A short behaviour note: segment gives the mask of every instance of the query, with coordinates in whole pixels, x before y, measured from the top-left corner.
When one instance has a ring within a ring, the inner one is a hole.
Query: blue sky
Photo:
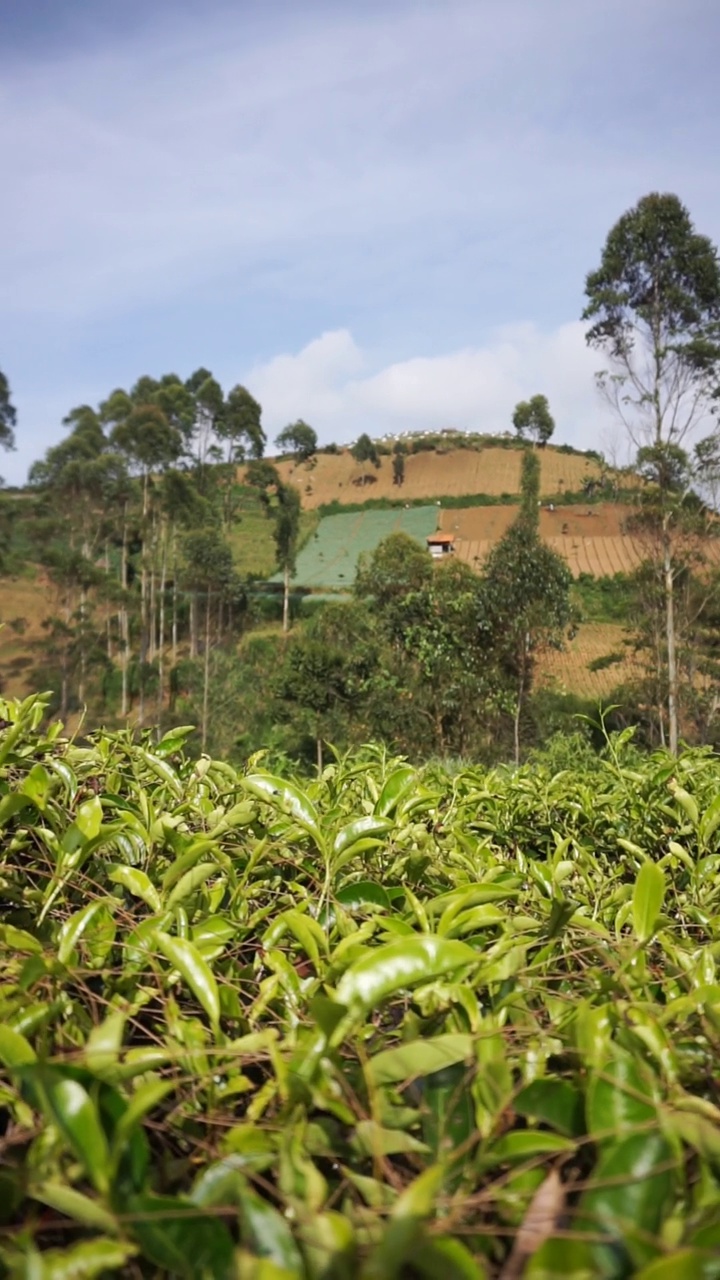
[[[18,411],[17,452],[0,457],[6,481],[22,482],[29,464],[62,435],[61,418],[76,404],[96,401],[142,375],[209,367],[226,387],[243,381],[261,401],[268,435],[301,416],[326,440],[419,427],[507,428],[516,400],[541,390],[549,396],[560,439],[588,447],[615,448],[613,424],[592,386],[597,357],[585,350],[580,320],[585,272],[596,266],[607,231],[621,213],[650,190],[675,191],[689,208],[698,229],[720,242],[720,169],[716,164],[719,98],[720,5],[714,0],[298,0],[0,0],[0,246],[0,367],[8,376]]]

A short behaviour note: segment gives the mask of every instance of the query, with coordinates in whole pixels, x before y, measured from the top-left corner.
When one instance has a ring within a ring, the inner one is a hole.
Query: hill
[[[303,464],[280,458],[276,463],[283,479],[298,486],[302,498],[301,544],[295,584],[315,591],[343,589],[351,586],[359,553],[373,550],[388,533],[401,529],[421,542],[437,528],[456,534],[456,555],[477,569],[516,516],[522,453],[513,441],[475,441],[471,447],[452,447],[445,442],[409,441],[403,486],[393,485],[391,456],[381,454],[379,467],[355,461],[349,450],[321,453]],[[643,551],[625,531],[629,505],[580,496],[608,478],[596,458],[549,446],[539,452],[544,503],[540,516],[541,535],[567,560],[575,577],[585,573],[598,577],[634,568]],[[25,536],[22,517],[16,524],[15,574],[0,577],[0,620],[5,622],[0,645],[0,679],[7,693],[24,694],[32,687],[33,670],[48,642],[42,623],[55,607],[46,574],[28,559],[32,540]],[[570,651],[544,663],[543,679],[580,692],[604,693],[628,673],[625,662],[603,665],[603,659],[620,648],[617,620],[606,630],[607,620],[595,620],[582,628]],[[235,566],[243,576],[271,577],[276,562],[271,524],[255,490],[243,486],[239,492],[230,540]],[[338,515],[323,514],[329,505],[342,510]],[[34,505],[27,501],[28,521]]]
[[[506,446],[488,445],[471,448],[435,448],[409,453],[405,458],[405,475],[402,487],[393,483],[392,458],[381,454],[377,469],[370,463],[357,463],[349,450],[318,454],[307,462],[298,463],[288,458],[276,463],[283,482],[295,485],[300,491],[304,509],[309,510],[332,503],[353,504],[369,498],[407,501],[484,494],[491,498],[510,497],[519,493],[522,450],[509,441]],[[541,494],[548,497],[581,491],[586,481],[600,482],[603,468],[596,458],[547,446],[541,453]]]

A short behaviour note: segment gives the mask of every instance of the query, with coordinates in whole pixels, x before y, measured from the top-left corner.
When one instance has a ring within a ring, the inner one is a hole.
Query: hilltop
[[[313,510],[331,504],[350,505],[370,499],[409,502],[483,495],[489,499],[511,498],[519,494],[522,448],[515,440],[489,441],[458,447],[442,441],[436,444],[421,436],[407,441],[403,485],[394,484],[391,453],[379,451],[379,465],[356,461],[349,449],[319,452],[307,461],[298,463],[291,459],[275,459],[282,481],[298,487],[305,510]],[[586,486],[599,485],[606,471],[597,455],[580,453],[549,445],[540,451],[541,469],[541,495],[549,497],[582,492]]]

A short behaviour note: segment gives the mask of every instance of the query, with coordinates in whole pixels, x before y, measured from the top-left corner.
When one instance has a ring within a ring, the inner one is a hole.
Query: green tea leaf
[[[412,1040],[396,1048],[382,1051],[372,1057],[367,1067],[376,1085],[380,1085],[413,1079],[427,1075],[458,1063],[465,1062],[473,1055],[473,1037],[463,1034],[446,1034],[427,1039]]]
[[[45,1182],[33,1183],[28,1191],[31,1198],[55,1210],[74,1221],[86,1227],[113,1234],[119,1233],[119,1225],[113,1215],[99,1203],[88,1196],[63,1183]]]
[[[391,943],[381,947],[356,962],[344,973],[337,988],[337,1001],[349,1007],[364,1010],[372,1009],[396,992],[473,964],[477,961],[476,953],[464,943],[439,938],[433,935],[415,936],[397,943]]]
[[[317,811],[307,795],[298,787],[284,780],[269,774],[254,774],[241,779],[241,785],[257,797],[281,812],[289,815],[312,836],[318,848],[323,850],[323,842],[319,828],[319,821]]]
[[[647,942],[652,936],[663,904],[665,889],[665,878],[661,869],[653,862],[645,860],[638,874],[634,889],[632,903],[634,930],[639,942]]]
[[[208,964],[192,943],[184,939],[172,937],[159,929],[154,935],[158,948],[178,971],[206,1012],[212,1024],[218,1026],[220,1015],[220,1005],[217,984],[213,974]]]
[[[208,1216],[191,1203],[179,1197],[139,1194],[130,1198],[128,1205],[128,1226],[144,1257],[170,1274],[188,1280],[205,1280],[209,1277],[223,1277],[229,1274],[233,1253],[233,1240],[223,1221]]]
[[[129,893],[145,902],[153,912],[159,913],[162,908],[161,900],[157,890],[146,873],[140,869],[122,864],[117,864],[109,868],[109,878],[111,882],[117,884],[126,889]]]
[[[104,909],[113,907],[117,904],[109,897],[99,897],[88,904],[69,918],[61,928],[58,938],[58,959],[63,964],[67,964],[78,942],[95,917]]]
[[[101,1193],[108,1192],[110,1164],[108,1144],[95,1103],[79,1082],[63,1075],[59,1068],[42,1068],[39,1074],[38,1079],[49,1108],[49,1117],[58,1125],[94,1186]]]
[[[172,909],[175,905],[194,893],[212,876],[218,873],[220,869],[217,863],[204,863],[195,866],[189,870],[178,880],[169,896],[166,904],[168,909]]]
[[[36,1062],[37,1057],[32,1047],[22,1034],[5,1024],[0,1023],[0,1061],[7,1068],[19,1067]]]
[[[520,1090],[514,1101],[514,1108],[519,1114],[540,1120],[569,1137],[579,1136],[584,1131],[583,1108],[583,1101],[581,1093],[566,1081],[550,1077],[543,1077],[535,1080]]]
[[[353,820],[338,832],[333,845],[333,853],[336,858],[344,854],[360,842],[370,839],[380,841],[381,837],[393,828],[393,822],[388,818],[370,815]]]
[[[99,833],[103,817],[102,805],[99,796],[92,796],[89,800],[85,801],[77,808],[75,816],[75,824],[85,840],[93,840]]]
[[[658,1130],[629,1135],[607,1149],[593,1173],[592,1185],[583,1194],[580,1201],[576,1225],[579,1230],[595,1232],[599,1230],[627,1248],[632,1241],[634,1257],[645,1252],[640,1239],[656,1236],[663,1220],[675,1181],[676,1155],[664,1136]]]
[[[631,1055],[617,1051],[616,1056],[591,1076],[586,1092],[586,1117],[588,1133],[601,1138],[611,1135],[616,1137],[634,1128],[645,1125],[657,1119],[657,1107],[635,1060]]]

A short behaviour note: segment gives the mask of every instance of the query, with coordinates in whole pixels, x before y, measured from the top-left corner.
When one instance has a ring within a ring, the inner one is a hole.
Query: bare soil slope
[[[612,576],[620,572],[631,572],[648,556],[647,546],[626,531],[631,508],[623,503],[600,503],[589,506],[557,504],[552,511],[545,505],[540,513],[540,535],[567,562],[574,577],[586,574],[596,577]],[[481,567],[493,546],[503,535],[517,517],[518,508],[515,504],[481,508],[443,509],[439,512],[439,529],[456,535],[455,554],[476,569]],[[706,544],[704,549],[708,559],[714,562],[720,561],[720,538]]]
[[[575,637],[562,651],[551,650],[543,654],[538,665],[538,684],[555,687],[559,692],[570,692],[589,698],[604,698],[621,684],[640,676],[640,667],[624,628],[617,623],[593,623],[581,624]],[[611,657],[618,659],[596,670],[590,670],[591,664]]]
[[[358,464],[348,450],[335,455],[319,454],[307,463],[281,462],[277,464],[283,481],[295,485],[300,491],[304,508],[309,509],[335,501],[350,504],[377,498],[412,500],[445,496],[456,497],[476,493],[498,497],[504,494],[513,495],[519,492],[522,450],[512,448],[489,447],[482,449],[449,449],[408,455],[405,460],[405,477],[402,487],[393,484],[392,458],[384,455],[377,470],[371,463]],[[563,453],[549,446],[541,452],[541,493],[545,496],[580,490],[586,479],[600,477],[600,464],[583,456]]]

